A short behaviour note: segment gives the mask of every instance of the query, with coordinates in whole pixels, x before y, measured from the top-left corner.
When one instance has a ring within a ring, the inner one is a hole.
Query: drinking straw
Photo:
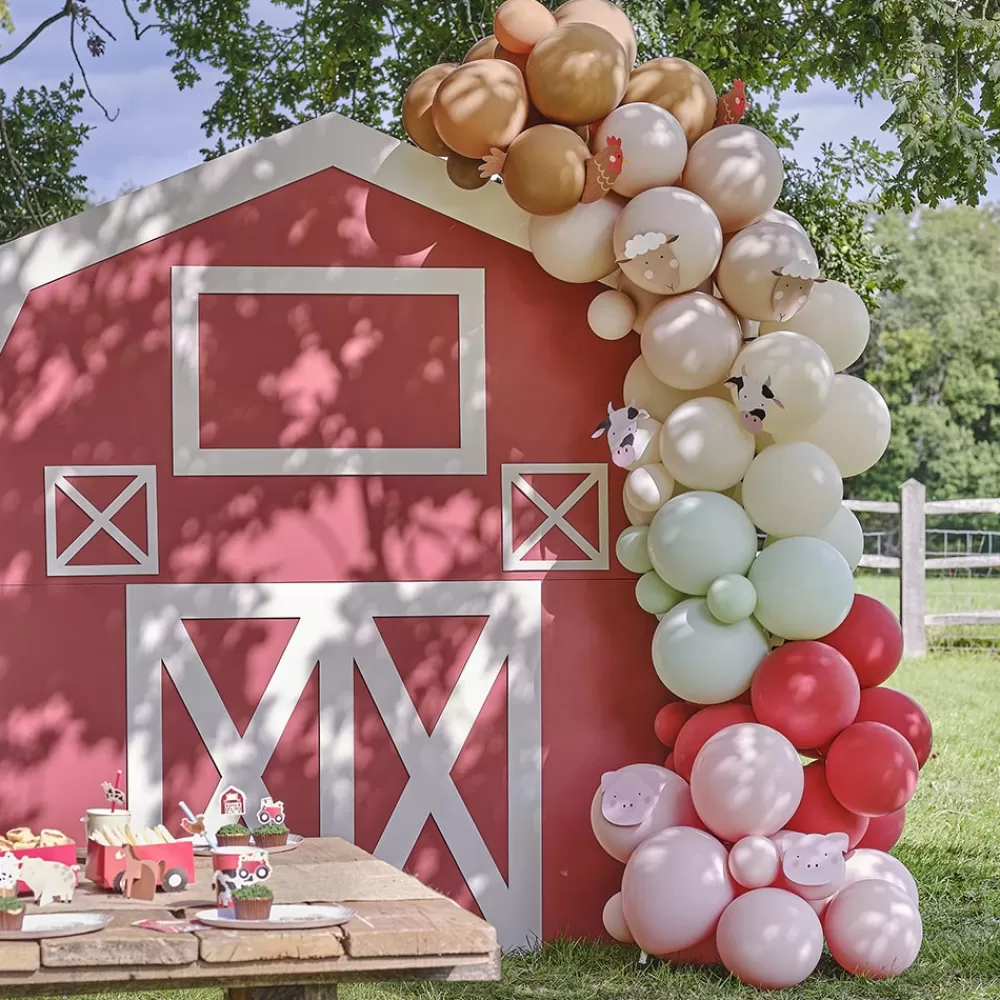
[[[120,784],[123,772],[120,768],[117,772],[114,788],[117,792],[120,788]],[[111,813],[114,814],[117,806],[117,800],[112,800]]]

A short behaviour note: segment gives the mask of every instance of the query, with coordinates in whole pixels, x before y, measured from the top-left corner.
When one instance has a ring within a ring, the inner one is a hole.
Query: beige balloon
[[[820,448],[807,442],[798,441],[772,445],[754,458],[743,479],[742,498],[744,508],[759,530],[777,538],[800,536],[817,536],[830,524],[843,500],[843,483],[838,469],[832,458]]]
[[[766,413],[759,428],[772,434],[804,428],[818,419],[827,406],[834,379],[834,369],[826,354],[816,342],[800,334],[780,330],[767,337],[758,338],[745,346],[733,363],[729,376],[743,381],[743,389],[732,386],[734,402],[743,414],[762,407]],[[774,398],[769,401],[760,395],[761,386],[767,382]],[[748,431],[754,431],[744,419],[744,425]]]
[[[715,280],[726,303],[741,317],[762,322],[775,319],[774,293],[778,280],[773,271],[795,262],[806,261],[813,265],[818,265],[818,258],[809,240],[792,227],[778,223],[762,222],[753,225],[735,235],[722,253]]]
[[[655,306],[664,300],[665,296],[641,288],[633,282],[623,273],[619,272],[617,289],[630,296],[636,306],[636,317],[634,321],[633,328],[636,332],[641,333],[643,324]]]
[[[623,273],[638,286],[648,291],[661,294],[677,294],[695,289],[710,276],[718,264],[722,250],[722,233],[718,220],[708,205],[699,197],[679,187],[660,187],[647,190],[628,202],[617,221],[614,236],[616,258]]]
[[[712,83],[700,68],[682,58],[666,57],[652,60],[633,69],[622,103],[648,102],[656,104],[673,114],[684,129],[689,146],[713,128],[717,112],[718,98]]]
[[[808,239],[808,233],[801,223],[788,213],[775,208],[771,208],[760,216],[755,222],[768,222],[786,225],[793,228]]]
[[[569,0],[555,10],[555,18],[558,24],[566,24],[579,22],[593,24],[603,28],[609,32],[618,40],[626,54],[628,68],[634,66],[637,53],[637,42],[635,32],[628,15],[617,5],[606,0]]]
[[[664,421],[659,444],[662,463],[678,482],[692,489],[719,491],[728,490],[742,480],[754,458],[754,438],[740,427],[735,406],[713,397],[697,397],[678,406]]]
[[[556,27],[556,20],[550,11],[537,0],[504,0],[497,10],[494,19],[494,32],[499,44],[512,53],[521,54],[529,53],[537,42]]]
[[[609,341],[621,339],[631,333],[636,314],[636,305],[630,297],[621,291],[609,290],[598,294],[593,300],[588,310],[588,323],[592,331],[599,337]]]
[[[619,196],[612,194],[598,201],[588,204],[579,204],[566,213],[556,216],[533,216],[529,223],[529,246],[537,262],[549,274],[561,280],[572,283],[587,283],[600,280],[615,271],[614,234],[615,226],[625,203]]]
[[[656,512],[671,498],[675,484],[673,477],[660,462],[636,468],[626,476],[625,495],[636,509],[645,512]]]
[[[648,526],[652,521],[655,516],[655,512],[651,511],[641,511],[633,505],[628,496],[625,486],[623,484],[622,499],[623,507],[627,518],[630,524],[634,526]]]
[[[433,66],[421,73],[410,85],[404,97],[402,105],[402,119],[404,128],[411,139],[419,148],[436,156],[448,156],[451,151],[439,135],[433,120],[433,105],[435,96],[442,82],[457,69],[457,64],[447,63]]]
[[[720,300],[701,292],[692,292],[687,294],[668,297],[654,309],[644,324],[641,339],[642,354],[652,374],[664,383],[683,390],[698,390],[719,382],[727,377],[742,344],[740,324],[735,316]]]
[[[698,397],[713,397],[731,403],[731,392],[728,386],[720,383],[696,390],[679,390],[660,381],[652,375],[642,355],[631,364],[624,381],[622,398],[636,401],[637,405],[644,409],[655,419],[662,421],[682,403]]]
[[[859,359],[867,346],[870,334],[870,318],[862,298],[847,285],[839,281],[829,280],[814,287],[806,304],[791,318],[779,323],[775,321],[761,322],[760,335],[770,334],[779,329],[793,331],[811,338],[826,352],[835,371],[843,371]]]
[[[828,453],[836,464],[842,477],[847,478],[859,475],[875,465],[886,451],[891,435],[891,416],[885,401],[874,387],[853,376],[838,374],[835,378],[826,410],[816,422],[788,436],[775,435],[776,439],[810,442]]]
[[[649,416],[640,416],[637,423],[637,428],[634,435],[634,448],[637,458],[628,468],[633,470],[659,462],[659,441],[662,428],[662,423]]]
[[[484,59],[494,59],[498,42],[495,35],[491,34],[476,42],[469,50],[462,62],[467,63]]]
[[[596,133],[593,149],[605,149],[609,136],[620,138],[625,162],[621,173],[613,186],[613,190],[629,199],[651,188],[674,185],[679,182],[684,170],[688,152],[686,136],[677,119],[667,111],[655,104],[640,102],[620,106],[605,118]]]
[[[733,124],[713,128],[691,147],[683,177],[683,186],[702,197],[716,212],[724,233],[735,232],[749,226],[765,211],[772,209],[780,196],[784,180],[784,169],[780,153],[774,143],[760,131],[749,126]]]

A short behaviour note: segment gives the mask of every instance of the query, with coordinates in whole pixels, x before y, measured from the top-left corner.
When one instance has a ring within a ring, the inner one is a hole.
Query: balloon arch
[[[902,973],[916,960],[922,938],[916,883],[892,854],[931,741],[930,722],[912,698],[883,686],[903,655],[900,625],[887,607],[854,591],[864,541],[858,520],[843,504],[843,480],[872,468],[888,446],[891,417],[877,390],[843,371],[860,358],[869,338],[869,317],[861,298],[845,284],[822,278],[808,232],[776,206],[785,179],[781,156],[768,136],[742,123],[748,100],[740,80],[719,98],[708,76],[685,59],[661,58],[636,66],[637,38],[627,15],[608,0],[570,0],[552,13],[536,0],[506,0],[495,13],[494,34],[475,45],[461,65],[434,65],[412,82],[403,104],[403,123],[417,146],[448,161],[448,175],[461,188],[475,189],[499,177],[511,199],[531,216],[528,241],[539,266],[562,281],[611,284],[590,305],[589,326],[604,340],[640,333],[641,351],[624,379],[622,407],[610,403],[593,437],[605,436],[614,462],[628,471],[622,498],[630,524],[617,541],[618,561],[638,576],[636,599],[658,621],[651,658],[670,700],[655,718],[657,736],[671,752],[663,766],[638,763],[604,775],[591,807],[592,830],[603,848],[625,866],[621,891],[605,905],[604,926],[613,937],[673,963],[723,965],[746,983],[772,989],[800,984],[816,969],[825,944],[844,970],[874,979]]]

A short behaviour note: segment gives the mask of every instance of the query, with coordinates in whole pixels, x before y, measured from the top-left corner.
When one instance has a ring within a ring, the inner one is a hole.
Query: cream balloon
[[[750,836],[740,839],[731,849],[728,862],[731,876],[741,886],[748,889],[764,888],[773,884],[779,876],[781,865],[779,854],[774,841],[766,837],[758,836]]]
[[[653,569],[648,553],[648,528],[644,526],[629,526],[622,531],[616,543],[616,555],[621,566],[628,571],[641,575]]]
[[[846,619],[854,600],[854,580],[852,572],[844,557],[829,543],[813,537],[791,537],[778,540],[760,552],[747,575],[756,590],[758,598],[755,616],[762,626],[774,635],[787,640],[815,640],[831,634]]]
[[[656,515],[652,512],[640,511],[632,505],[625,493],[624,485],[623,487],[622,494],[622,501],[624,510],[627,518],[631,526],[649,526]]]
[[[756,220],[754,224],[761,222],[768,222],[786,225],[797,230],[800,234],[808,239],[808,234],[805,228],[790,214],[774,208],[772,208],[765,212]]]
[[[641,337],[641,350],[649,369],[657,379],[678,389],[698,390],[724,380],[740,351],[742,334],[738,318],[719,300],[702,292],[694,291],[686,294],[669,296],[653,309],[643,326]]]
[[[624,914],[621,892],[618,892],[608,900],[603,910],[602,919],[605,930],[612,938],[621,943],[626,944],[634,943],[634,938],[628,928]]]
[[[634,434],[634,448],[637,459],[627,468],[634,470],[644,466],[659,464],[659,440],[662,430],[662,424],[649,416],[640,416],[637,423],[637,428]]]
[[[862,527],[856,515],[848,507],[841,505],[831,522],[816,536],[836,548],[844,557],[852,571],[858,568],[864,552],[864,535]]]
[[[760,323],[760,335],[770,334],[777,330],[793,331],[811,338],[825,351],[835,371],[843,371],[859,359],[867,346],[870,334],[870,319],[867,309],[859,295],[841,281],[829,280],[814,287],[806,304],[791,318],[781,322],[767,321]]]
[[[609,290],[597,295],[592,301],[588,310],[588,323],[592,331],[602,339],[611,341],[622,339],[631,332],[636,316],[636,305],[630,297],[621,291]]]
[[[768,642],[754,618],[732,625],[723,625],[712,616],[704,599],[695,598],[681,602],[668,611],[657,626],[652,645],[653,664],[659,678],[666,688],[685,701],[705,705],[721,704],[739,696],[749,690],[754,673],[769,649]]]
[[[690,492],[670,500],[660,509],[649,528],[647,539],[649,554],[653,567],[663,580],[682,593],[701,596],[707,594],[712,584],[718,577],[730,574],[740,575],[747,572],[757,553],[757,537],[752,523],[744,510],[731,499],[715,492]]]
[[[776,440],[798,440],[812,443],[827,452],[835,462],[842,477],[847,478],[859,475],[874,466],[886,451],[891,435],[891,416],[886,403],[876,389],[860,378],[838,373],[835,378],[826,410],[819,419],[809,426],[786,435],[775,434]]]
[[[661,422],[681,404],[697,397],[713,397],[728,402],[732,401],[730,388],[720,383],[697,390],[679,390],[660,381],[650,371],[641,354],[631,365],[624,380],[622,398],[626,400],[635,401],[636,405],[647,411],[651,417]]]
[[[794,228],[779,223],[759,222],[736,234],[727,245],[721,257],[716,275],[716,283],[726,303],[741,317],[762,322],[776,319],[774,295],[778,279],[773,271],[801,261],[818,267],[818,258],[809,240]]]
[[[803,768],[796,750],[784,736],[772,728],[756,723],[741,723],[728,727],[713,735],[703,746],[695,759],[691,775],[691,793],[696,810],[708,829],[722,840],[734,843],[748,836],[770,836],[782,829],[795,813],[801,801],[804,785]]]
[[[552,216],[531,216],[528,229],[528,238],[531,251],[539,265],[552,276],[570,283],[587,283],[597,281],[611,274],[615,269],[614,233],[616,224],[625,203],[620,197],[611,194],[600,200],[589,204],[581,203],[562,215]]]
[[[630,472],[626,478],[625,486],[626,494],[633,505],[639,510],[656,512],[671,498],[674,487],[674,479],[662,464],[656,463],[639,467]]]
[[[784,169],[781,156],[773,141],[757,129],[740,123],[714,127],[698,140],[690,149],[683,177],[683,186],[697,194],[709,204],[719,219],[724,233],[736,232],[748,226],[773,207],[780,196],[784,180]]]
[[[709,589],[706,597],[709,610],[715,618],[724,624],[735,624],[748,618],[754,613],[757,601],[756,591],[748,579],[742,575],[728,574],[715,579]]]
[[[596,132],[593,145],[594,150],[603,150],[612,136],[620,139],[625,163],[611,190],[629,199],[651,188],[674,185],[681,179],[688,153],[687,141],[683,128],[670,112],[654,104],[642,102],[622,105],[605,118]]]
[[[792,893],[779,888],[759,888],[743,894],[732,902],[723,914],[717,930],[716,941],[723,964],[738,979],[746,985],[767,990],[791,988],[804,982],[816,969],[823,954],[824,938],[822,924],[809,903]]]
[[[743,480],[742,495],[743,505],[750,517],[761,531],[779,538],[803,535],[818,535],[830,524],[843,500],[843,482],[835,463],[822,449],[805,442],[796,441],[772,445],[754,458]]]
[[[792,431],[806,427],[821,416],[828,403],[834,380],[834,369],[826,354],[816,342],[798,333],[781,331],[752,341],[741,350],[729,373],[731,378],[743,380],[733,385],[734,401],[744,416],[744,426],[748,431],[761,430],[773,434],[782,430]],[[770,399],[760,391],[765,384],[774,396]],[[762,408],[765,414],[762,420],[750,412]]]
[[[637,581],[635,592],[637,602],[643,610],[658,617],[664,614],[686,597],[664,582],[654,570],[645,574]]]
[[[722,491],[731,488],[742,480],[754,458],[754,437],[741,428],[735,407],[720,399],[704,396],[687,401],[672,411],[664,421],[660,439],[660,454],[663,464],[679,483],[694,489]]]
[[[644,322],[655,306],[665,298],[665,296],[642,289],[619,271],[618,284],[618,290],[628,295],[636,305],[636,317],[632,328],[637,332],[641,333]]]
[[[617,220],[614,231],[614,252],[622,272],[639,287],[660,294],[677,294],[694,289],[712,274],[718,264],[722,250],[722,233],[718,220],[710,208],[701,198],[679,187],[656,187],[643,192],[627,203]]]

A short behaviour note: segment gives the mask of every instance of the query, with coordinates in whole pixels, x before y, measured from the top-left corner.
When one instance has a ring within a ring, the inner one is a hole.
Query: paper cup
[[[217,847],[212,850],[213,880],[216,891],[217,908],[222,909],[232,908],[232,900],[227,890],[222,884],[218,877],[221,873],[235,875],[238,869],[240,857],[249,853],[262,854],[266,857],[266,851],[244,846],[235,846],[233,847]]]
[[[113,812],[109,809],[88,809],[85,820],[87,840],[92,839],[96,831],[106,831],[111,830],[124,831],[125,827],[131,823],[131,813],[126,809],[117,809]]]

